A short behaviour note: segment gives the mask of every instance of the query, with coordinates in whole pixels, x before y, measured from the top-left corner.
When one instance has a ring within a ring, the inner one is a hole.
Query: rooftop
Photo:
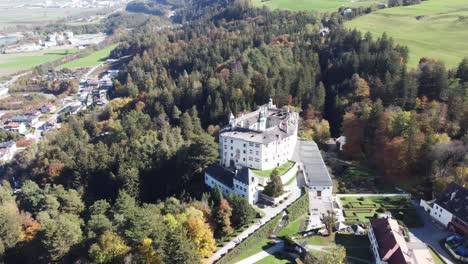
[[[302,140],[298,142],[298,148],[297,150],[299,158],[304,167],[304,171],[309,180],[311,185],[320,186],[332,186],[332,181],[328,169],[325,164],[320,151],[316,143],[312,141],[304,141]]]
[[[236,118],[231,115],[230,125],[222,129],[221,133],[223,137],[227,137],[234,138],[256,143],[265,144],[286,138],[296,133],[296,129],[298,122],[298,117],[296,113],[286,109],[276,108],[270,99],[269,103],[261,106],[255,111],[245,114],[243,114]],[[263,126],[258,125],[262,122]]]
[[[374,232],[378,245],[380,258],[390,264],[401,264],[405,263],[418,264],[430,264],[435,263],[430,252],[425,244],[422,242],[417,241],[413,242],[407,242],[404,237],[403,230],[395,219],[381,218],[379,219],[371,219],[370,223]]]
[[[229,188],[233,188],[234,184],[234,178],[239,181],[247,185],[248,185],[249,181],[249,173],[248,168],[244,167],[242,168],[238,171],[233,171],[218,164],[213,164],[206,169],[206,173]]]
[[[437,198],[435,202],[440,206],[454,215],[459,219],[463,221],[468,224],[468,189],[458,184],[454,183],[450,183],[447,187]]]

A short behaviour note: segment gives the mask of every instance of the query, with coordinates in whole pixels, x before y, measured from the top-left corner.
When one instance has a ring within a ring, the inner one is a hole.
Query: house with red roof
[[[374,257],[375,263],[380,264],[436,264],[429,250],[425,244],[419,241],[411,242],[405,233],[403,227],[399,225],[398,221],[388,218],[380,218],[376,219],[371,219],[370,222],[368,234],[371,244],[371,248]]]

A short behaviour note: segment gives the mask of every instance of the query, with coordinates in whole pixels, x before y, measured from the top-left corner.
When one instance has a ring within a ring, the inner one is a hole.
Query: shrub
[[[364,197],[360,197],[356,200],[363,201],[364,201]]]
[[[381,213],[385,213],[386,211],[387,210],[383,207],[381,207],[377,209],[377,212]]]

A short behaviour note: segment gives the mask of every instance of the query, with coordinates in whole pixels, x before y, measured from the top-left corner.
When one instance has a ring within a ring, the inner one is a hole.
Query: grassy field
[[[289,258],[284,256],[280,254],[274,254],[260,260],[260,261],[254,263],[257,264],[285,264],[294,263],[293,260],[289,259]]]
[[[283,175],[290,169],[294,166],[295,162],[291,161],[288,161],[283,164],[275,168],[278,170],[278,175],[281,176]],[[252,170],[256,175],[264,177],[270,177],[274,169],[269,169],[271,170],[262,170],[264,171],[256,170]]]
[[[346,22],[346,27],[351,28],[356,28],[364,32],[370,31],[376,38],[385,32],[394,39],[398,43],[408,46],[410,50],[410,54],[409,67],[416,67],[421,57],[429,57],[439,59],[445,62],[448,67],[456,67],[462,58],[468,56],[468,2],[465,0],[429,0],[417,5],[384,9]]]
[[[6,28],[13,27],[18,25],[23,26],[31,26],[36,25],[42,23],[47,23],[56,21],[67,17],[81,15],[90,14],[94,13],[100,9],[61,8],[13,8],[4,6],[0,6],[0,30]]]
[[[4,54],[0,54],[0,76],[3,76],[15,73],[15,72],[32,68],[41,64],[47,63],[58,59],[68,54],[73,53],[78,51],[78,49],[70,48],[71,49],[49,50],[41,51],[24,53]]]
[[[61,68],[73,68],[90,67],[98,65],[109,57],[110,53],[118,44],[114,44],[105,48],[94,52],[82,58],[77,59],[69,62],[58,67]]]
[[[308,10],[329,11],[336,11],[340,7],[344,6],[349,7],[370,6],[370,5],[378,3],[378,1],[372,0],[356,0],[358,1],[350,0],[271,0],[267,1],[257,0],[252,0],[255,6],[260,6],[264,5],[272,9],[284,9],[294,11]]]
[[[392,213],[392,216],[401,221],[408,227],[418,227],[422,225],[422,222],[417,213],[411,204],[409,198],[405,197],[341,197],[340,200],[344,209],[344,215],[348,223],[367,223],[369,219],[374,217],[375,214],[383,213],[384,211],[388,211]]]

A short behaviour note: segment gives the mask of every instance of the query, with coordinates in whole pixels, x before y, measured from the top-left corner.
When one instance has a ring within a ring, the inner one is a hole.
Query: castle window
[[[255,147],[259,148],[261,146],[259,144],[255,144]]]
[[[243,147],[246,147],[246,144],[243,144]]]
[[[243,151],[244,155],[246,152],[244,149]]]
[[[231,140],[231,143],[233,143],[233,140]]]

